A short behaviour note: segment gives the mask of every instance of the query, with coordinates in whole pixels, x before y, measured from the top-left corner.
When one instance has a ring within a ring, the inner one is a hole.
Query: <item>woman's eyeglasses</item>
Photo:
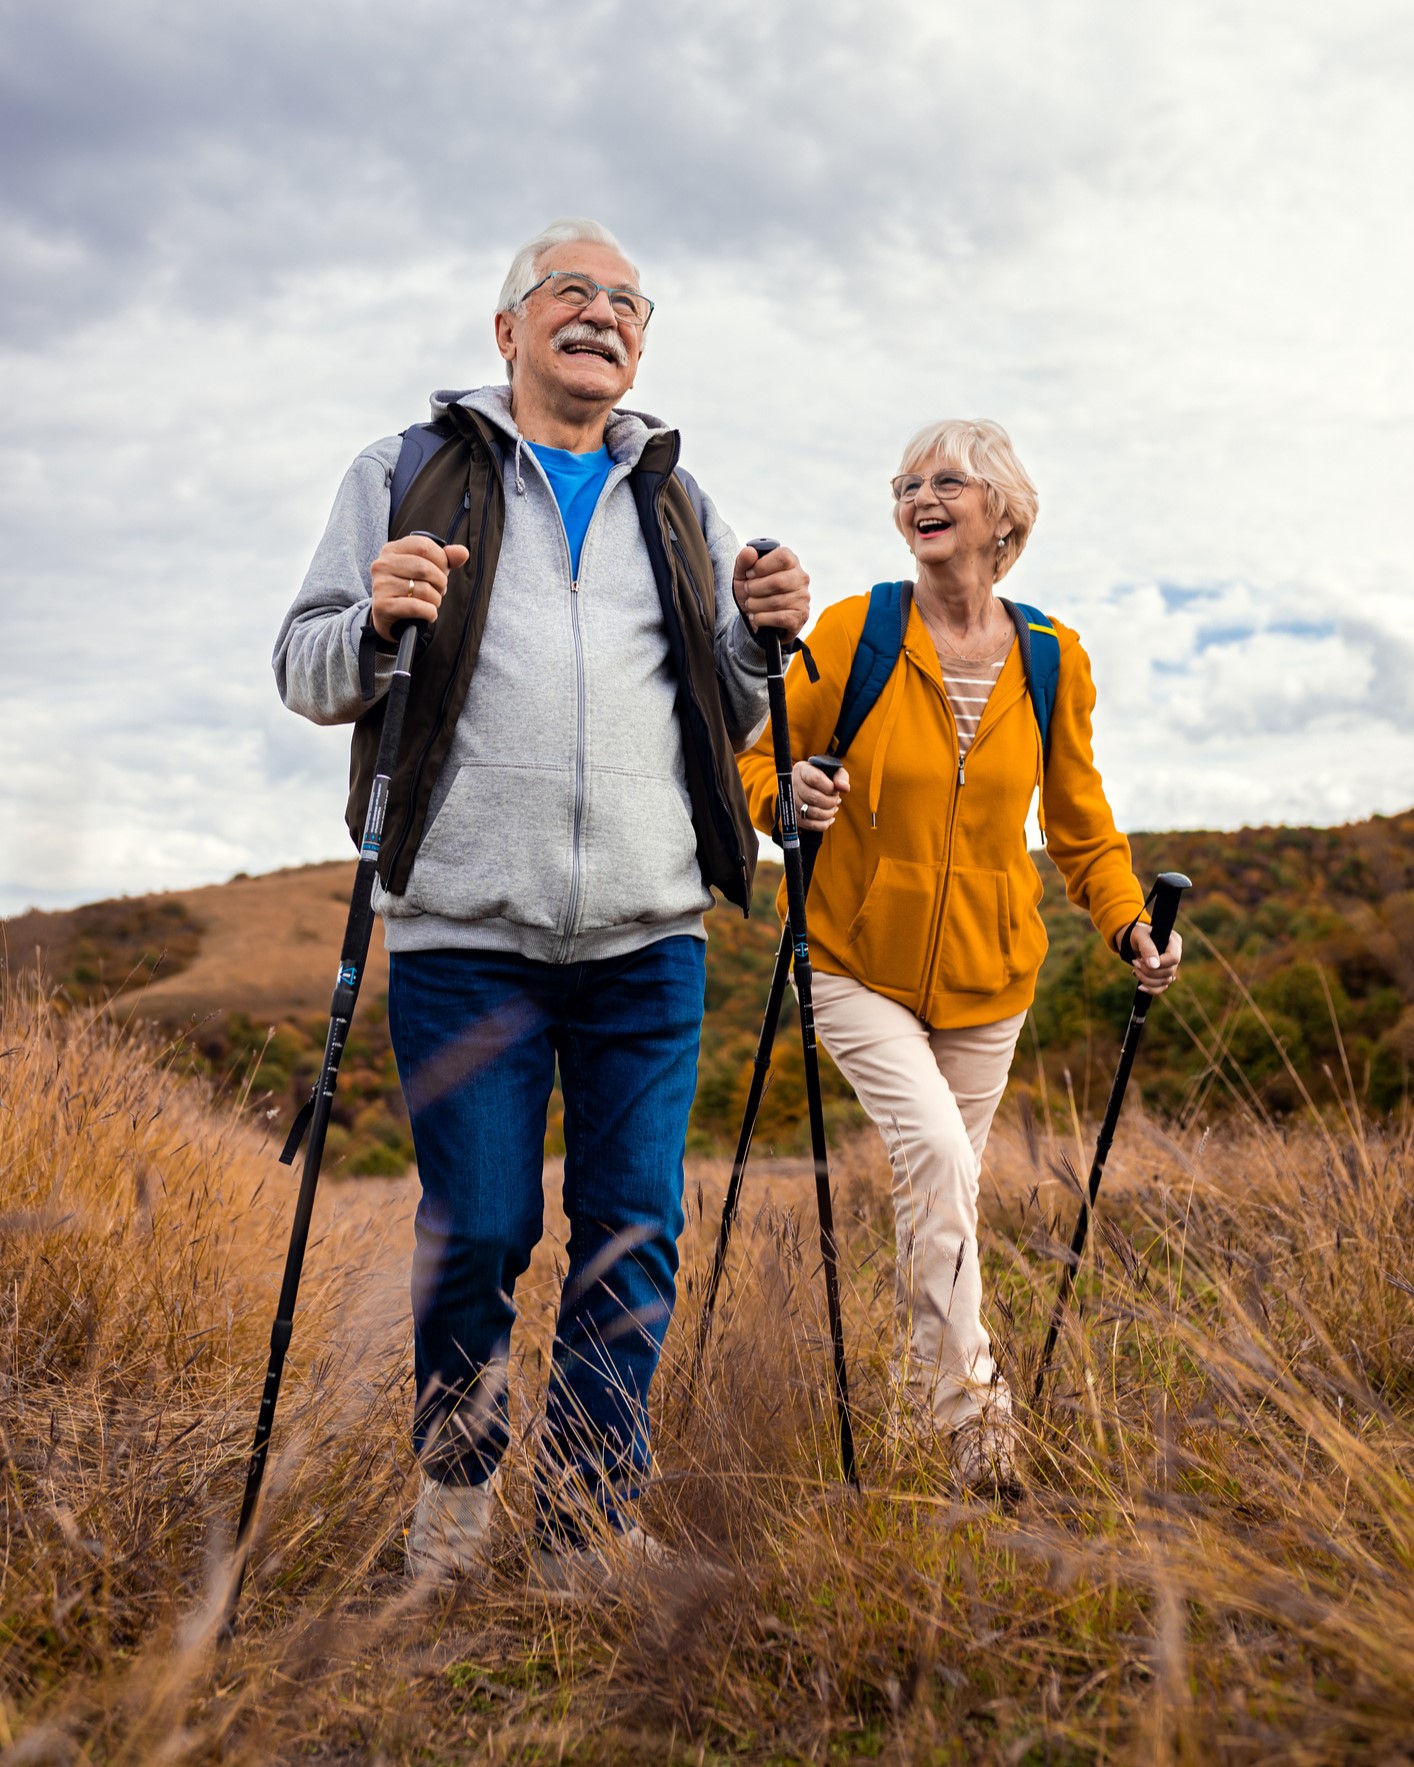
[[[911,503],[916,499],[925,482],[930,485],[936,497],[945,502],[954,501],[973,480],[970,476],[954,470],[945,470],[930,475],[926,481],[923,476],[915,474],[901,474],[890,481],[894,499],[900,503]]]

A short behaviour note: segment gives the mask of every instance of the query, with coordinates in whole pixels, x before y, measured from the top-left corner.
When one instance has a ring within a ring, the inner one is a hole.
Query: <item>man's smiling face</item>
[[[543,397],[605,407],[615,405],[633,385],[643,345],[643,328],[620,320],[602,289],[586,307],[575,311],[556,299],[551,283],[545,283],[528,296],[524,312],[497,314],[497,335],[503,352],[514,361],[513,388],[518,395],[535,386]],[[556,270],[578,271],[605,287],[638,288],[633,267],[614,249],[587,240],[553,247],[537,261],[537,280]]]

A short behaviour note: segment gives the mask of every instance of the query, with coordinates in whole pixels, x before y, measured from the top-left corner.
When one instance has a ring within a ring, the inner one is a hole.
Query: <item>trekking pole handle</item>
[[[393,639],[399,646],[395,672],[405,674],[410,673],[416,641],[428,623],[414,618],[396,622],[392,629]],[[430,530],[411,530],[408,537],[424,537],[443,549],[449,542],[449,536],[442,536]]]
[[[1183,892],[1193,887],[1191,881],[1186,875],[1175,872],[1164,872],[1156,880],[1151,932],[1156,948],[1161,955],[1167,950]]]
[[[781,671],[781,636],[774,626],[762,626],[755,635],[756,641],[765,652],[765,674],[777,676]],[[770,550],[775,552],[781,542],[770,539],[746,542],[759,558],[764,558]]]
[[[823,838],[823,832],[814,827],[801,834],[805,873],[805,886],[808,894],[815,864]],[[818,768],[829,776],[831,780],[843,765],[843,757],[815,754],[808,757],[808,764]]]
[[[1143,908],[1153,908],[1149,932],[1157,951],[1162,955],[1167,949],[1183,892],[1192,888],[1191,880],[1183,874],[1174,871],[1159,874]],[[1120,954],[1128,963],[1136,956],[1131,937],[1140,922],[1137,917],[1125,930],[1119,948]]]

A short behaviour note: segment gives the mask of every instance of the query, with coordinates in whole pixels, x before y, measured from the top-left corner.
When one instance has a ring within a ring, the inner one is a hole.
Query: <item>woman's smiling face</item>
[[[995,517],[989,512],[985,485],[938,455],[909,470],[909,477],[923,480],[914,498],[896,503],[896,519],[907,544],[920,565],[941,565],[970,555],[994,559],[1000,538],[1011,528],[1005,517]],[[931,480],[940,473],[966,480],[961,489],[946,498],[939,495]]]

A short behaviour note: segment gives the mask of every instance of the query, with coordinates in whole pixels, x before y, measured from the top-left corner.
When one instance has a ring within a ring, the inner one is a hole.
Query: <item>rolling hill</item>
[[[1183,986],[1151,1020],[1137,1079],[1151,1105],[1183,1121],[1205,1121],[1238,1109],[1279,1116],[1303,1107],[1303,1091],[1332,1111],[1352,1093],[1376,1116],[1404,1106],[1414,1049],[1414,811],[1336,828],[1267,828],[1138,835],[1133,842],[1137,872],[1186,869],[1196,886],[1181,925],[1188,943]],[[39,967],[49,984],[77,1006],[104,1001],[158,1023],[172,1039],[174,1057],[224,1087],[245,1087],[250,1107],[279,1127],[306,1096],[320,1058],[327,1005],[353,873],[352,861],[298,868],[188,891],[103,902],[60,913],[31,913],[0,924],[10,971]],[[1132,994],[1126,970],[1104,951],[1042,854],[1051,951],[1011,1085],[1037,1112],[1084,1117],[1100,1107]],[[710,917],[708,1009],[691,1145],[703,1152],[731,1146],[740,1117],[774,953],[777,867],[761,866],[750,920],[719,910]],[[386,1026],[386,957],[376,932],[370,972],[344,1062],[329,1155],[346,1173],[375,1174],[405,1170],[412,1149]],[[757,1138],[784,1153],[803,1147],[805,1099],[794,1020],[783,1025],[775,1071],[761,1114]],[[863,1122],[842,1077],[825,1063],[826,1111],[840,1128]],[[546,1146],[559,1151],[557,1100]]]

